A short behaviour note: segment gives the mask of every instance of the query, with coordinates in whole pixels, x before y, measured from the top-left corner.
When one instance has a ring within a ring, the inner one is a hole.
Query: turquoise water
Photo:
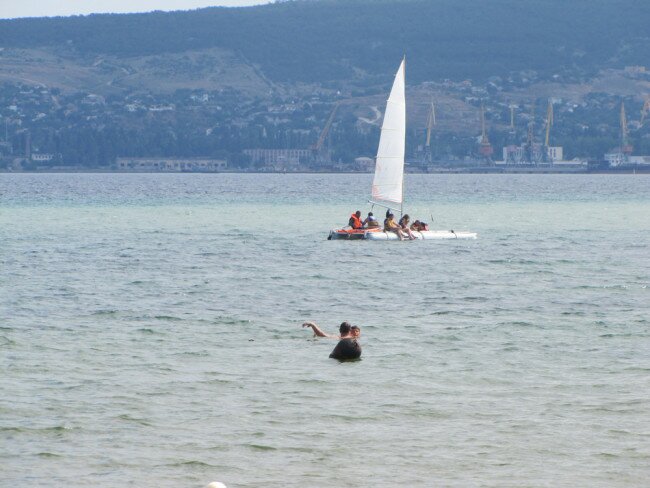
[[[641,175],[407,175],[408,213],[433,222],[432,228],[478,231],[477,241],[359,242],[325,241],[329,228],[344,224],[352,210],[365,210],[371,175],[246,175],[0,174],[0,392],[0,486],[114,486],[201,487],[216,479],[233,488],[282,487],[469,486],[643,486],[650,477],[650,176]],[[299,324],[312,319],[331,332],[343,319],[362,326],[363,360],[341,364],[327,357],[335,342],[311,337]]]

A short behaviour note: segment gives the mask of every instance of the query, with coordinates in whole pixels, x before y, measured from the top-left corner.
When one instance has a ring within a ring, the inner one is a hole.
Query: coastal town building
[[[48,162],[54,159],[54,155],[53,154],[45,153],[32,153],[31,156],[31,160],[35,162]]]
[[[536,168],[541,171],[586,171],[588,167],[588,162],[584,159],[576,158],[569,160],[563,159],[563,146],[545,146],[539,143],[535,143],[531,145],[523,144],[519,146],[511,145],[503,148],[503,161],[495,161],[496,166],[508,166],[512,168],[518,167],[523,168]]]
[[[252,164],[256,166],[260,166],[268,168],[281,169],[295,169],[313,158],[313,152],[309,149],[244,149],[243,153],[249,157]]]
[[[360,171],[367,172],[373,172],[375,167],[375,162],[374,158],[368,157],[359,157],[355,158],[355,167]]]
[[[539,162],[553,163],[563,160],[563,146],[544,146],[540,144],[534,144],[530,147],[524,144],[518,146],[514,145],[510,145],[503,148],[503,164],[529,164]]]
[[[605,154],[604,158],[608,166],[615,168],[615,167],[630,166],[650,166],[650,156],[637,155],[639,156],[628,155],[619,150],[616,150]]]
[[[177,172],[215,172],[227,169],[227,161],[219,159],[199,158],[129,158],[121,157],[116,159],[116,165],[118,170],[125,171],[142,171]]]

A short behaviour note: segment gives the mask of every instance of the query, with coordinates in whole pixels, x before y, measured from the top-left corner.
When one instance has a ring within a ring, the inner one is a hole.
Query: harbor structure
[[[605,161],[609,167],[614,168],[642,166],[645,167],[650,166],[650,156],[637,155],[635,156],[632,155],[634,149],[629,137],[629,133],[625,108],[623,101],[621,104],[619,120],[620,124],[620,145],[604,155]],[[645,118],[645,114],[650,106],[650,99],[646,99],[641,114],[641,119],[640,123],[642,124]]]
[[[271,149],[255,148],[253,149],[244,149],[243,153],[250,158],[251,164],[260,167],[279,170],[288,170],[297,169],[306,163],[311,162],[313,155],[313,149]]]
[[[549,164],[554,164],[563,160],[563,146],[544,146],[538,143],[534,143],[531,145],[525,143],[520,145],[509,145],[503,148],[503,160],[498,164],[523,165],[528,165],[543,161]]]
[[[164,172],[217,172],[227,169],[227,161],[222,159],[200,158],[140,158],[118,157],[116,160],[117,169],[121,171]]]

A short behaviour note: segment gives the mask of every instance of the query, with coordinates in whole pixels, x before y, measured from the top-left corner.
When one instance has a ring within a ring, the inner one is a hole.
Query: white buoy
[[[206,488],[227,488],[225,484],[224,484],[220,482],[216,481],[208,484]]]

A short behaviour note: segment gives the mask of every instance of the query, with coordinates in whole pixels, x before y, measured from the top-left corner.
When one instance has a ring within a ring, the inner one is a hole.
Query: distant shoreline
[[[216,174],[347,174],[370,175],[374,173],[351,171],[198,171],[186,172],[164,171],[124,171],[105,169],[80,168],[76,169],[54,170],[50,169],[21,171],[0,170],[0,174],[82,174],[86,173],[101,174]],[[448,169],[428,172],[406,171],[406,174],[426,175],[431,174],[487,174],[498,175],[521,174],[578,174],[582,175],[589,174],[650,174],[650,167],[644,168],[603,169],[591,170],[577,170],[567,169],[563,170],[540,168],[492,168],[470,169]]]

